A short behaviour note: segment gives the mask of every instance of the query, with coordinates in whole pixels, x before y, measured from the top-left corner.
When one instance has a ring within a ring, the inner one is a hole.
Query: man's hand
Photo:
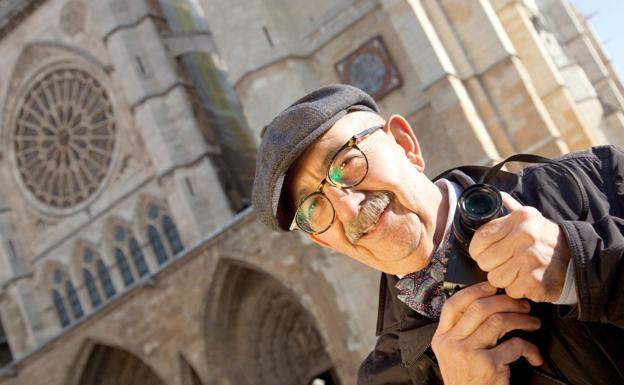
[[[540,212],[530,206],[523,206],[508,194],[502,193],[503,203],[511,213],[487,223],[477,230],[470,244],[469,253],[483,271],[488,272],[487,279],[493,286],[504,289],[509,296],[515,298],[527,298],[537,302],[553,302],[558,300],[562,291],[570,255],[569,248],[562,231],[558,225],[542,216]]]
[[[529,316],[530,305],[526,301],[513,299],[505,295],[496,295],[496,289],[486,281],[463,289],[447,300],[443,307],[439,324],[432,340],[432,348],[437,358],[445,385],[499,385],[509,384],[510,369],[509,364],[524,356],[533,366],[541,365],[543,361],[538,349],[532,344],[517,337],[512,338],[497,345],[498,340],[510,330],[537,330],[540,326],[539,319]]]

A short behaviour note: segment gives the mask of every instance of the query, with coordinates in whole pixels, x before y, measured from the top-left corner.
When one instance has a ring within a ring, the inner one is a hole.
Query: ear
[[[332,247],[326,242],[322,240],[317,236],[312,234],[308,234],[308,236],[312,241],[321,246],[327,248],[332,249]]]
[[[400,115],[392,115],[387,121],[384,130],[393,137],[396,142],[404,151],[407,157],[410,161],[413,164],[422,172],[425,168],[425,162],[417,139],[411,127],[405,118]]]

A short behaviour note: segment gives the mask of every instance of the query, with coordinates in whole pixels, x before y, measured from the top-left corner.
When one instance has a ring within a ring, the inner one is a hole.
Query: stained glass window
[[[99,293],[93,276],[89,270],[83,268],[83,276],[85,285],[90,299],[93,307],[95,308],[101,305],[102,301],[101,302],[101,297]]]
[[[148,227],[148,236],[150,244],[157,258],[158,264],[164,264],[168,259],[167,253],[165,249],[160,235],[157,229],[154,226],[150,225]]]
[[[128,232],[125,228],[121,227],[117,227],[115,233],[115,240],[119,242],[123,242],[125,239]]]
[[[137,270],[139,277],[143,277],[149,273],[149,270],[145,260],[145,258],[138,242],[135,238],[131,238],[130,243],[130,250],[134,264]]]
[[[89,263],[93,261],[94,257],[94,254],[92,250],[87,248],[88,249],[85,249],[83,257],[85,262],[85,263]]]
[[[69,325],[71,321],[68,313],[63,299],[61,295],[57,290],[53,290],[52,295],[53,293],[53,302],[62,327],[65,327]]]
[[[66,293],[74,318],[77,319],[81,318],[84,315],[82,307],[78,296],[74,286],[71,281],[67,280],[66,283]]]
[[[107,173],[112,160],[115,143],[115,122],[111,104],[105,90],[95,78],[83,70],[74,68],[62,68],[52,70],[33,83],[25,93],[17,115],[14,131],[14,148],[19,174],[26,188],[42,203],[59,208],[68,208],[76,205],[90,197],[101,185]]]
[[[125,285],[128,286],[132,285],[134,282],[134,278],[126,257],[126,256],[122,250],[118,248],[115,248],[115,256],[118,267],[123,279]]]
[[[97,267],[98,275],[104,289],[107,298],[112,298],[117,293],[112,282],[108,269],[102,260],[97,260]]]
[[[149,218],[154,220],[157,219],[160,213],[160,210],[156,205],[150,204],[148,208],[148,216]]]
[[[64,276],[64,275],[60,269],[56,269],[53,276],[53,281],[55,284],[59,284],[62,283]]]
[[[163,225],[165,233],[170,245],[172,250],[174,254],[177,254],[183,250],[183,247],[176,227],[173,221],[168,215],[164,215],[163,220]]]

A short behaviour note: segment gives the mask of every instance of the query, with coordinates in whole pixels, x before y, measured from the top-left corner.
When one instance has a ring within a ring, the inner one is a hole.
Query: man
[[[331,248],[382,272],[377,345],[359,370],[359,384],[550,384],[624,384],[624,271],[622,267],[624,212],[624,154],[614,147],[599,147],[587,152],[568,155],[557,161],[572,171],[580,185],[557,165],[532,166],[519,175],[500,172],[492,182],[507,194],[502,195],[509,214],[485,224],[476,233],[470,245],[470,254],[487,274],[488,281],[467,287],[447,299],[441,289],[449,231],[458,194],[479,179],[488,169],[474,166],[452,170],[433,183],[424,174],[425,162],[417,140],[405,118],[395,115],[384,121],[371,97],[352,86],[336,85],[313,91],[283,111],[265,128],[259,151],[253,197],[258,217],[275,230],[301,230],[321,246]],[[586,220],[577,220],[584,203],[588,203]],[[579,189],[587,191],[588,202],[581,201]]]

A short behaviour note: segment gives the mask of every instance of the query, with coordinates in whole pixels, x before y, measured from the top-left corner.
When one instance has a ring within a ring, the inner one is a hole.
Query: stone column
[[[562,138],[571,150],[578,150],[587,148],[597,144],[591,133],[584,125],[572,97],[569,92],[564,86],[564,82],[552,59],[546,50],[543,42],[530,19],[530,15],[521,0],[491,0],[500,20],[515,48],[519,58],[529,74],[537,92],[560,132]]]
[[[583,21],[576,13],[567,0],[540,0],[539,5],[552,21],[556,28],[555,33],[565,50],[583,69],[596,91],[603,107],[605,114],[603,120],[603,127],[609,143],[621,144],[621,132],[624,128],[620,123],[621,119],[610,116],[614,114],[623,113],[624,109],[624,97],[620,90],[619,83],[602,60],[600,54],[592,42],[592,38],[583,25]]]
[[[434,113],[444,124],[446,139],[452,143],[454,150],[457,161],[464,163],[488,164],[501,157],[497,149],[479,116],[447,53],[420,2],[413,0],[382,0],[382,6],[395,30],[420,80],[420,87],[428,95]]]
[[[567,152],[568,148],[539,96],[523,64],[517,56],[513,46],[490,3],[484,0],[478,1],[442,0],[441,5],[478,79],[485,89],[502,120],[517,152],[529,152],[552,156]]]
[[[18,359],[42,344],[46,338],[41,314],[38,302],[35,298],[34,293],[35,282],[33,278],[33,273],[20,248],[19,235],[15,233],[14,222],[12,218],[13,214],[4,202],[0,202],[0,319],[3,324],[14,359]]]
[[[618,74],[613,66],[611,61],[607,54],[604,50],[602,44],[599,40],[594,30],[586,18],[581,16],[579,21],[586,33],[590,43],[594,48],[598,55],[598,56],[603,63],[610,77],[621,94],[624,95],[624,86],[621,80],[618,75],[624,75],[622,74]]]
[[[160,33],[167,28],[157,10],[152,9],[145,0],[132,1],[112,0],[100,1],[92,0],[91,5],[98,16],[99,27],[115,70],[112,75],[118,77],[156,172],[156,177],[163,194],[167,199],[183,242],[187,247],[228,221],[232,214],[223,187],[219,182],[217,171],[210,161],[210,157],[220,153],[219,147],[211,144],[204,138],[186,90],[188,85],[179,74],[178,64],[171,56]],[[179,44],[173,44],[169,40],[169,45],[182,49]],[[204,45],[211,43],[202,40],[197,44]]]

